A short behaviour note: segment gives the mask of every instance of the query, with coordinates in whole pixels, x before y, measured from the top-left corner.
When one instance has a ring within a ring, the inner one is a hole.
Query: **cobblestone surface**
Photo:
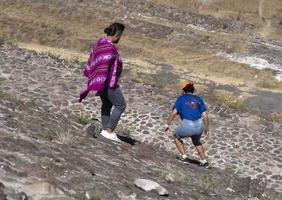
[[[49,56],[30,51],[19,49],[13,46],[5,45],[0,48],[0,95],[5,93],[9,94],[12,98],[17,98],[28,104],[36,105],[38,112],[45,112],[55,117],[63,114],[69,118],[82,117],[100,118],[100,99],[92,94],[82,103],[78,103],[78,97],[79,93],[85,86],[85,80],[82,75],[82,67],[76,64],[69,64],[56,58],[52,59]],[[212,136],[209,140],[205,139],[203,141],[208,157],[213,166],[225,169],[230,169],[243,176],[250,176],[254,178],[261,178],[268,181],[267,186],[281,192],[282,190],[282,124],[266,121],[247,113],[234,112],[230,110],[209,105],[208,104],[211,123],[210,129]],[[161,95],[156,88],[131,81],[126,78],[121,81],[122,89],[128,105],[120,123],[130,131],[130,136],[143,142],[154,145],[156,147],[164,147],[169,150],[177,153],[171,138],[164,137],[163,133],[164,123],[169,112],[170,105],[175,99],[175,95],[174,91],[166,91],[166,95]],[[0,114],[0,129],[4,127],[15,132],[17,131],[17,124],[23,123],[20,118],[14,119],[13,123],[7,119],[10,117]],[[197,158],[196,152],[192,146],[191,142],[187,141],[189,153]]]

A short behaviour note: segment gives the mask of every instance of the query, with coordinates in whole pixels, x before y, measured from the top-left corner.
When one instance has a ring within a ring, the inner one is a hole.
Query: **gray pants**
[[[126,105],[124,97],[119,87],[115,89],[108,89],[104,91],[99,93],[102,101],[101,114],[103,130],[110,129],[114,130],[116,127],[120,118],[122,113],[125,111]],[[111,113],[111,110],[114,105],[114,108]]]

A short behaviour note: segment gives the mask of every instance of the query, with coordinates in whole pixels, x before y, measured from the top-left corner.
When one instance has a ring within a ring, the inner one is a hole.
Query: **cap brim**
[[[181,81],[183,82],[179,82],[177,85],[182,89],[186,87],[187,85],[192,84],[191,82],[187,81]]]

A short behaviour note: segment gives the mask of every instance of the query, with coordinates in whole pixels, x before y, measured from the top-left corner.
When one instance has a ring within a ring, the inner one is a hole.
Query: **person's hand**
[[[206,138],[210,139],[208,138],[210,138],[210,134],[209,130],[205,130],[205,134]]]
[[[166,125],[165,129],[164,132],[165,130],[165,134],[167,137],[170,129],[170,126],[168,125]]]

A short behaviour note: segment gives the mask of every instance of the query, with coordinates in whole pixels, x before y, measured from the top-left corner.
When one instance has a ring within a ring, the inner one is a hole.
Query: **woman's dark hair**
[[[193,84],[187,84],[183,89],[185,93],[194,93],[194,91],[195,89]]]
[[[104,29],[104,33],[108,35],[106,36],[113,36],[117,34],[121,34],[124,30],[125,26],[123,24],[116,22],[112,24],[108,27]]]

